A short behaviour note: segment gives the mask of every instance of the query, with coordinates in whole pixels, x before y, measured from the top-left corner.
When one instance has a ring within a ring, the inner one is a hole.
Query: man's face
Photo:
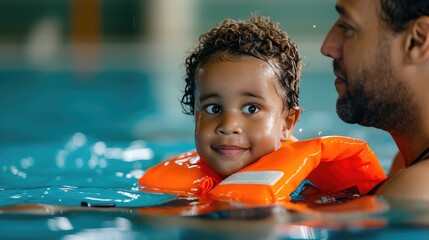
[[[380,10],[379,2],[372,0],[338,0],[336,8],[340,16],[326,37],[321,49],[322,54],[334,59],[335,86],[338,93],[337,108],[337,113],[342,120],[349,123],[357,123],[362,125],[375,127],[390,131],[395,131],[403,127],[410,111],[407,101],[411,99],[410,92],[395,70],[399,66],[398,55],[399,48],[397,35],[387,29],[379,14]]]
[[[220,176],[225,177],[239,170],[278,148],[281,141],[286,141],[290,135],[297,119],[288,120],[288,110],[284,110],[284,103],[277,90],[277,77],[274,70],[268,63],[253,57],[245,57],[223,60],[216,59],[204,65],[197,74],[197,86],[195,94],[196,104],[195,123],[195,136],[197,152]]]

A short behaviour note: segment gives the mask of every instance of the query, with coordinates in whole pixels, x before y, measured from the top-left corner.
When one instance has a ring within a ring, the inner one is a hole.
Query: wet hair
[[[186,74],[185,78],[186,84],[181,101],[183,112],[190,115],[194,115],[195,111],[195,99],[196,75],[197,71],[212,59],[216,55],[223,52],[233,57],[251,56],[265,61],[275,68],[279,83],[280,88],[279,95],[283,97],[284,105],[289,108],[298,106],[299,94],[299,86],[301,74],[302,64],[296,45],[292,42],[287,33],[281,30],[277,24],[272,22],[268,17],[258,16],[254,16],[246,21],[227,19],[220,25],[201,35],[198,44],[186,59]]]
[[[422,16],[429,16],[429,0],[380,0],[381,4],[382,13],[381,14],[383,19],[394,32],[400,32],[404,31],[412,20]]]

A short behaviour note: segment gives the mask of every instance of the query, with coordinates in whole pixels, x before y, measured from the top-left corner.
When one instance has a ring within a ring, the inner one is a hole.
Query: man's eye
[[[351,36],[353,33],[353,28],[349,25],[343,22],[339,22],[337,26],[343,31],[346,36]]]
[[[221,112],[221,109],[219,105],[214,104],[210,104],[210,105],[205,106],[205,108],[204,108],[207,113],[213,114],[217,114]]]
[[[339,28],[345,31],[351,28],[346,24],[343,22],[339,22],[338,25]]]
[[[242,110],[243,112],[248,114],[252,114],[256,113],[260,110],[258,106],[253,104],[249,104],[249,105],[244,106]]]

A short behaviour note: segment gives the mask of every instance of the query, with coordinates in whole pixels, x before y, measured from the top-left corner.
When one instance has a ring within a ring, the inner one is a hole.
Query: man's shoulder
[[[407,199],[424,200],[429,200],[429,191],[428,187],[429,183],[429,161],[422,161],[395,174],[383,184],[377,192],[378,195],[382,195],[388,197],[403,198]]]

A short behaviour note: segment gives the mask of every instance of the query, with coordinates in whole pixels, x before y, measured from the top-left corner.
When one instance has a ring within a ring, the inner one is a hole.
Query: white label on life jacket
[[[247,172],[241,172],[235,173],[231,175],[221,182],[220,181],[219,185],[230,184],[254,184],[273,185],[282,177],[284,173],[281,171],[249,171]]]

